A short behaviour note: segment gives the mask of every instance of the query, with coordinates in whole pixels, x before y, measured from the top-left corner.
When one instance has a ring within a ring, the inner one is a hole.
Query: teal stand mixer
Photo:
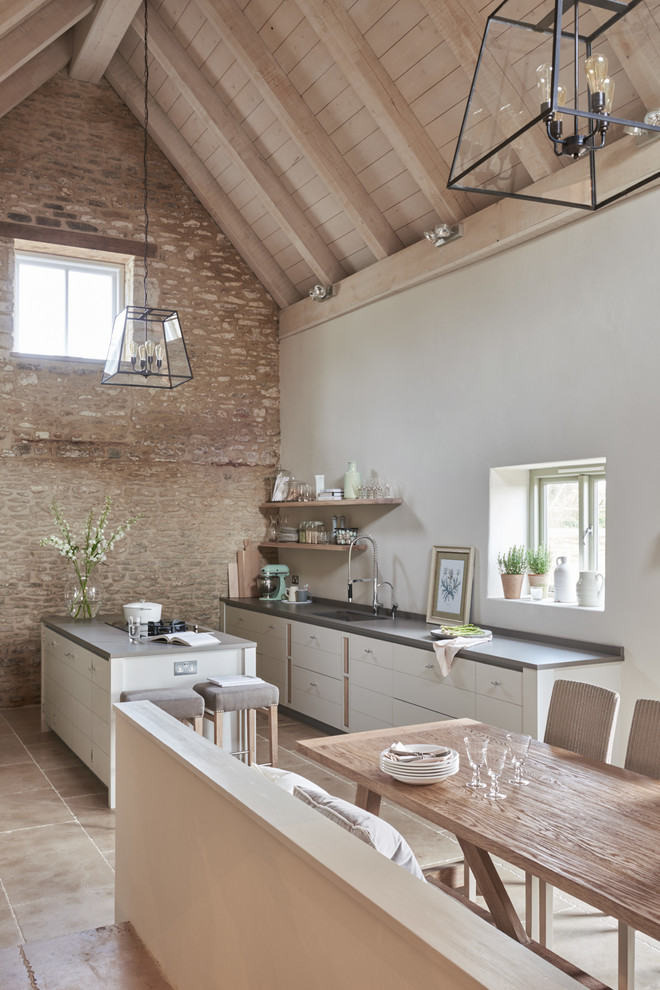
[[[257,579],[258,588],[260,592],[260,600],[267,601],[282,601],[286,596],[286,578],[289,574],[289,569],[287,565],[281,564],[267,564],[261,567],[261,576]]]

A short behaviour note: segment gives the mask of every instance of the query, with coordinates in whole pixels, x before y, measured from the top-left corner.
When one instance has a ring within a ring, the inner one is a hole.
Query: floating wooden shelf
[[[348,552],[350,544],[324,544],[302,543],[291,541],[281,542],[265,542],[259,544],[260,549],[276,548],[324,551]],[[354,552],[363,552],[367,547],[362,544],[354,546]]]
[[[261,504],[259,508],[263,511],[268,511],[292,508],[300,508],[317,507],[330,508],[358,506],[394,506],[401,505],[403,501],[401,498],[388,498],[384,499],[358,499],[340,500],[334,499],[306,501],[307,502],[295,501],[286,501],[268,502]]]

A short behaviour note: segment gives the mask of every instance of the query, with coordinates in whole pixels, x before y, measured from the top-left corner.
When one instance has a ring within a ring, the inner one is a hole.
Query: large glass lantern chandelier
[[[504,0],[488,19],[449,177],[448,188],[595,210],[660,177],[660,63],[657,56],[660,32],[644,0]]]
[[[144,306],[127,306],[115,319],[101,384],[142,386],[172,389],[193,378],[178,314],[175,310],[150,307],[147,298],[149,230],[148,193],[148,124],[149,116],[148,97],[149,75],[148,50],[148,1],[144,0],[144,73],[143,182],[144,234],[143,278]]]

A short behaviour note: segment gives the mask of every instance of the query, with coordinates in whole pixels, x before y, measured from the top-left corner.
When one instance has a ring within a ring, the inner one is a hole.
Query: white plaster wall
[[[621,730],[625,734],[634,697],[660,696],[660,649],[653,634],[660,597],[659,511],[660,463],[656,435],[660,418],[660,338],[657,300],[660,190],[652,190],[554,233],[281,341],[282,464],[306,479],[325,471],[326,483],[340,483],[348,459],[356,459],[361,471],[399,479],[406,505],[384,514],[355,509],[351,520],[378,539],[381,577],[394,581],[401,608],[425,613],[431,545],[473,545],[477,552],[472,617],[484,624],[625,646],[626,654]],[[488,475],[491,467],[603,456],[607,458],[607,591],[604,611],[546,607],[487,598],[486,563],[489,535]],[[317,595],[345,598],[346,561],[342,555],[292,551],[280,555]],[[291,519],[310,515],[298,510]]]

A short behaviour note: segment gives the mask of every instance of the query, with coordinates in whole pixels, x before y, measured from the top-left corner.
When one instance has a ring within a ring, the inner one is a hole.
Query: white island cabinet
[[[67,618],[49,617],[42,622],[41,706],[43,723],[55,732],[108,787],[108,804],[114,808],[115,794],[115,719],[113,707],[124,690],[189,686],[221,674],[256,674],[256,642],[213,631],[217,645],[193,648],[162,643],[145,642],[131,644],[126,633],[102,618],[75,622]],[[246,727],[242,717],[234,713],[224,719],[223,747],[234,751],[247,749]],[[205,731],[211,738],[209,725],[205,721]]]

